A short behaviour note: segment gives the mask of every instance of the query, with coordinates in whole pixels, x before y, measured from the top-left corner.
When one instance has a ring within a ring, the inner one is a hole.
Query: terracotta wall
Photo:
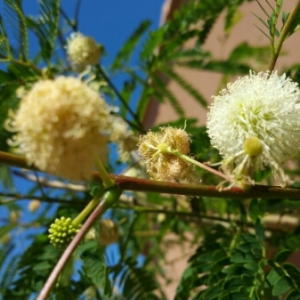
[[[267,19],[259,7],[256,1],[244,4],[240,9],[241,20],[233,29],[229,37],[225,37],[224,32],[224,13],[217,21],[203,48],[212,52],[214,58],[225,60],[234,48],[242,42],[246,42],[252,45],[263,45],[268,46],[268,40],[255,26],[263,27],[253,13],[259,16],[263,19]],[[175,69],[200,91],[207,101],[211,101],[211,96],[217,93],[221,75],[217,73],[184,69]],[[177,115],[169,103],[158,104],[156,100],[152,99],[148,109],[144,123],[148,128],[155,124],[168,121],[177,120]],[[206,111],[202,108],[183,90],[174,82],[170,81],[168,84],[171,90],[181,101],[182,105],[186,111],[188,117],[193,117],[198,118],[201,124],[205,124],[206,118]],[[279,71],[288,66],[293,62],[300,62],[299,48],[300,44],[300,33],[296,33],[284,43],[283,51],[286,55],[280,57],[275,68]],[[181,5],[189,0],[167,0],[163,6],[161,20],[162,23],[171,18],[174,10],[180,9]],[[284,1],[283,10],[287,12],[293,8],[296,0]],[[184,46],[189,48],[193,47],[193,41]],[[267,70],[267,65],[260,66],[260,70]],[[259,1],[266,6],[264,1]],[[255,62],[251,62],[256,66]]]
[[[241,43],[246,42],[252,45],[268,45],[268,40],[254,25],[254,24],[262,28],[260,22],[253,14],[253,13],[265,19],[263,12],[259,7],[256,1],[244,4],[240,9],[241,20],[233,29],[229,37],[226,37],[223,32],[224,24],[224,14],[218,19],[210,35],[203,48],[212,52],[213,56],[218,59],[226,60],[232,49]],[[170,300],[174,297],[177,285],[181,275],[186,266],[186,261],[191,253],[192,249],[178,244],[168,249],[167,256],[167,261],[172,263],[166,264],[166,272],[172,275],[175,280],[173,284],[167,286],[165,290]],[[178,70],[182,76],[197,88],[209,102],[212,95],[217,93],[218,87],[220,83],[221,75],[216,73],[183,69]],[[151,99],[144,122],[145,126],[149,128],[155,124],[175,120],[179,118],[169,103],[159,104],[155,99]],[[174,82],[165,80],[171,90],[180,100],[182,105],[186,111],[188,117],[193,117],[198,118],[200,124],[205,124],[206,120],[206,110],[201,107],[183,90]],[[295,62],[300,62],[299,48],[300,44],[300,32],[285,42],[283,49],[285,55],[280,57],[275,68],[281,73],[283,69]],[[171,18],[174,11],[178,9],[187,0],[167,0],[163,7],[161,21],[162,23]],[[297,0],[285,0],[283,7],[283,11],[291,11]],[[267,69],[267,63],[265,66],[261,65],[260,70],[262,71]],[[299,260],[299,255],[293,257],[294,262]],[[191,42],[184,47],[193,47],[193,43]],[[255,61],[251,63],[256,67]],[[265,5],[265,0],[260,2]]]

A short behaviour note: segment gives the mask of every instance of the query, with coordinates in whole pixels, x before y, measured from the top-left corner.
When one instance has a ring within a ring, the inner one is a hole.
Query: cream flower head
[[[19,152],[25,155],[28,164],[33,164],[43,171],[51,173],[55,175],[75,180],[83,180],[91,178],[92,169],[95,161],[98,157],[103,160],[106,159],[107,137],[103,132],[109,128],[109,111],[105,102],[96,91],[90,88],[84,83],[77,78],[67,77],[59,77],[53,80],[41,80],[34,84],[31,90],[22,98],[19,109],[16,114],[11,116],[6,125],[7,129],[18,133],[13,137],[13,145],[19,145]]]
[[[102,51],[101,46],[97,44],[93,38],[85,36],[80,33],[73,33],[68,41],[66,49],[67,49],[68,59],[69,57],[70,62],[81,70],[86,66],[95,64],[99,61]]]
[[[193,166],[189,164],[185,161],[178,157],[165,151],[168,148],[178,151],[182,154],[187,155],[190,151],[190,142],[189,135],[184,130],[171,127],[162,127],[159,132],[149,132],[145,135],[140,137],[138,152],[142,158],[146,166],[147,171],[153,180],[164,181],[176,181],[184,183],[189,183],[198,181],[194,171]]]
[[[128,128],[128,124],[119,116],[115,115],[111,115],[110,117],[111,123],[111,129],[110,140],[118,145],[118,152],[120,161],[125,162],[126,162],[130,161],[131,157],[131,153],[137,149],[138,139],[138,138],[134,133],[133,131]]]
[[[299,152],[300,138],[300,91],[298,85],[285,75],[280,76],[275,72],[263,72],[256,74],[251,71],[248,76],[243,77],[234,82],[227,85],[227,89],[222,90],[218,96],[213,96],[215,102],[211,105],[208,117],[207,126],[212,145],[219,150],[224,159],[223,166],[225,170],[231,163],[238,167],[235,169],[240,171],[234,175],[240,176],[246,168],[250,168],[255,171],[263,169],[268,166],[273,172],[278,174],[283,184],[287,183],[288,180],[280,166],[284,162],[292,157]]]

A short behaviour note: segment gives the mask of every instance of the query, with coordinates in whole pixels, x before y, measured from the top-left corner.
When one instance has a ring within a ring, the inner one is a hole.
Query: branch
[[[76,184],[68,183],[56,180],[52,180],[48,179],[45,177],[41,177],[37,178],[36,176],[23,171],[13,170],[13,174],[17,176],[21,177],[33,182],[38,182],[45,187],[49,187],[59,189],[64,189],[79,192],[84,192],[88,191],[88,189],[86,185],[80,184]]]
[[[9,199],[0,201],[0,206],[2,205],[6,205],[6,204],[21,200],[28,200],[30,199],[35,200],[39,200],[43,202],[54,203],[58,203],[72,205],[76,205],[85,206],[86,202],[85,201],[75,200],[66,200],[58,198],[53,197],[49,197],[32,195],[28,195],[16,193],[6,193],[0,192],[0,196],[2,197],[9,198]]]
[[[110,174],[110,177],[115,181],[117,186],[124,190],[148,192],[152,192],[172,194],[196,196],[208,196],[218,198],[236,198],[240,199],[249,198],[258,198],[273,199],[283,198],[300,200],[300,189],[295,187],[290,187],[268,186],[260,185],[250,186],[244,190],[238,187],[233,187],[229,189],[220,191],[216,186],[200,185],[183,184],[171,182],[163,182],[117,175]],[[33,170],[37,170],[37,167],[27,165],[25,160],[23,157],[10,154],[0,151],[0,163],[16,167],[25,168]],[[100,175],[96,172],[93,172],[93,181],[98,182],[102,182]]]

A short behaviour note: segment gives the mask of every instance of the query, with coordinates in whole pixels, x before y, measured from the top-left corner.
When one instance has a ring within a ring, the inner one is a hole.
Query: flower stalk
[[[277,44],[274,48],[272,52],[272,55],[268,70],[272,72],[274,68],[279,55],[282,47],[283,43],[285,40],[289,31],[291,25],[294,20],[297,13],[300,8],[300,0],[298,0],[297,4],[296,5],[289,15],[280,33]]]
[[[99,173],[102,179],[104,187],[107,188],[111,188],[115,184],[113,179],[110,178],[109,175],[106,170],[102,162],[98,157],[96,160],[96,166],[97,170]]]
[[[291,199],[300,199],[300,189],[295,187],[290,187],[268,186],[260,185],[250,186],[247,190],[237,187],[232,187],[228,189],[220,191],[214,186],[202,185],[182,184],[175,182],[170,182],[154,181],[146,179],[130,177],[126,176],[109,174],[109,177],[115,181],[115,185],[124,190],[147,192],[158,192],[177,195],[204,196],[208,196],[216,198],[226,198],[226,197],[243,199],[257,197],[257,198],[274,199],[282,198]],[[24,158],[20,156],[10,154],[0,151],[0,163],[11,166],[16,167],[24,168],[32,170],[38,170],[34,165],[28,166]],[[102,183],[102,179],[98,172],[93,172],[92,176],[92,180],[96,182]]]
[[[174,150],[169,147],[166,150],[167,152],[176,156],[183,160],[201,168],[215,175],[228,181],[232,180],[230,178],[230,177],[225,174],[214,169],[209,166],[202,163],[198,161],[187,155],[185,155],[181,153],[177,150]]]
[[[96,197],[91,200],[88,204],[72,222],[74,225],[78,225],[82,223],[90,213],[99,203],[100,199],[103,195],[104,193],[100,195],[98,196],[100,197]]]

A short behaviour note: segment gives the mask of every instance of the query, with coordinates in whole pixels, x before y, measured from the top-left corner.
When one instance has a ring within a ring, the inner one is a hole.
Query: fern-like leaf
[[[186,67],[194,69],[205,70],[209,71],[220,72],[226,74],[247,74],[249,71],[250,67],[247,65],[239,63],[229,61],[203,60],[191,60],[184,62],[180,62],[182,61],[175,63],[179,66]]]
[[[15,34],[17,38],[18,42],[19,45],[17,50],[19,54],[19,58],[22,60],[28,60],[29,54],[28,30],[27,25],[26,18],[23,11],[22,6],[22,0],[4,0],[5,4],[6,2],[6,7],[10,23],[15,27]]]
[[[168,88],[168,87],[165,82],[159,75],[156,75],[152,77],[154,87],[160,94],[160,98],[162,99],[165,97],[169,100],[172,106],[178,115],[179,117],[183,118],[185,117],[185,113],[184,110],[176,97]]]
[[[3,20],[2,16],[0,14],[0,59],[3,58],[11,58],[11,55],[10,46],[6,30]]]
[[[60,0],[39,0],[40,8],[40,17],[36,20],[31,18],[27,18],[27,23],[29,24],[30,28],[38,37],[41,50],[41,55],[44,60],[49,63],[53,52],[55,48],[55,44],[58,31],[59,24],[60,6]]]
[[[158,290],[158,285],[156,281],[153,273],[148,270],[144,267],[142,268],[137,266],[137,261],[130,257],[125,259],[122,265],[117,265],[111,268],[111,272],[115,277],[119,277],[120,290],[122,291],[122,296],[126,299],[131,300],[135,300],[139,299],[144,300],[154,300],[165,299],[163,294],[161,299],[157,296]]]
[[[201,94],[189,83],[182,77],[175,72],[170,68],[165,68],[164,71],[170,78],[171,79],[175,80],[179,85],[195,99],[201,106],[206,107],[207,107],[207,103]]]
[[[140,40],[141,38],[148,29],[151,24],[151,22],[147,20],[142,22],[129,38],[123,45],[121,49],[118,53],[116,57],[111,66],[112,71],[113,70],[118,70],[121,66],[129,61],[132,55],[134,49]]]

